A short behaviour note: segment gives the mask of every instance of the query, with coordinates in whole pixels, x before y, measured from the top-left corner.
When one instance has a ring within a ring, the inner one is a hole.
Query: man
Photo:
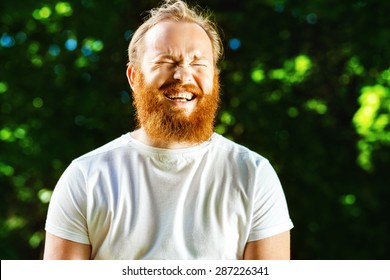
[[[292,226],[282,188],[272,167],[266,159],[242,146],[236,144],[213,132],[213,124],[219,101],[219,86],[217,62],[221,55],[220,39],[213,24],[181,1],[168,1],[159,8],[151,11],[151,17],[135,32],[129,47],[128,81],[132,89],[139,128],[73,161],[58,182],[51,200],[46,225],[45,259],[290,259],[290,241],[289,232]]]

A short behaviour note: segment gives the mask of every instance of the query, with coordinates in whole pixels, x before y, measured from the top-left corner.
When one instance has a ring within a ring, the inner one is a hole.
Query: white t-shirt
[[[242,259],[246,242],[262,239],[291,229],[293,225],[290,219],[284,194],[276,173],[267,160],[254,152],[215,133],[210,140],[195,147],[185,149],[169,150],[147,146],[136,140],[128,133],[105,145],[73,161],[61,177],[53,193],[50,204],[46,224],[46,231],[59,237],[92,246],[91,259]]]

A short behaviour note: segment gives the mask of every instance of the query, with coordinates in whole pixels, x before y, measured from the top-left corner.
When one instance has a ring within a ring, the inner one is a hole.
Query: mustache
[[[196,96],[203,96],[204,94],[204,92],[198,87],[194,85],[190,84],[182,84],[179,82],[175,82],[173,83],[165,84],[160,87],[159,90],[163,92],[165,94],[170,93],[189,92],[190,92]]]

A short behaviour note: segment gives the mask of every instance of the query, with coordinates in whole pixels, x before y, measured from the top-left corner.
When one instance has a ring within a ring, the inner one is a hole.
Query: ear
[[[133,91],[134,91],[134,82],[135,78],[136,70],[134,66],[134,65],[129,64],[127,68],[126,75],[130,86]]]

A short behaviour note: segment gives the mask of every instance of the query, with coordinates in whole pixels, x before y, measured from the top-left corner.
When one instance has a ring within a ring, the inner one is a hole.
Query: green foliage
[[[362,138],[358,143],[359,154],[358,161],[361,167],[367,170],[372,170],[373,167],[371,158],[374,147],[383,144],[390,144],[390,129],[389,131],[390,123],[390,88],[379,84],[374,86],[366,86],[361,89],[361,94],[359,98],[360,107],[353,117],[353,121],[357,131]]]
[[[359,1],[354,0],[340,1],[250,0],[246,1],[218,0],[204,0],[197,3],[212,10],[224,34],[225,59],[220,63],[223,101],[217,120],[216,131],[266,156],[276,168],[284,187],[295,227],[292,231],[292,256],[296,259],[386,259],[390,258],[389,223],[386,215],[389,211],[390,113],[390,48],[389,18],[390,2],[385,0]],[[134,125],[130,93],[125,74],[127,60],[126,51],[130,36],[142,20],[142,12],[155,6],[159,1],[92,0],[72,1],[17,1],[3,0],[0,5],[0,185],[2,189],[2,202],[0,206],[0,252],[2,259],[36,259],[42,257],[45,215],[52,191],[59,177],[71,160],[132,129]]]

